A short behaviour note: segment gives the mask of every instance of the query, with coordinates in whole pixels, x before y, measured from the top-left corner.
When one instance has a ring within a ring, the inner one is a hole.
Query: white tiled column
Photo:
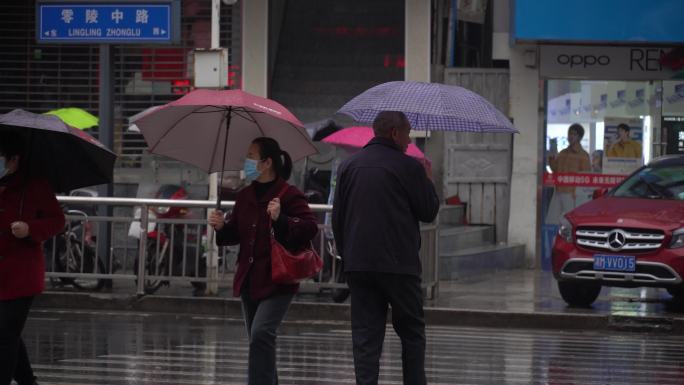
[[[537,237],[539,224],[538,220],[539,176],[541,153],[540,140],[541,136],[540,113],[540,81],[536,61],[536,46],[516,46],[511,48],[510,55],[510,111],[515,127],[520,130],[520,134],[514,135],[510,214],[508,233],[508,242],[519,243],[526,245],[525,255],[528,268],[538,266],[539,261],[537,257],[538,247]]]

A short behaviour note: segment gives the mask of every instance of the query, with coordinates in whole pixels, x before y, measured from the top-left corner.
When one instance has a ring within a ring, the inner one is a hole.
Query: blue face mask
[[[256,180],[261,174],[261,172],[257,170],[257,166],[258,162],[259,161],[248,158],[246,158],[244,164],[243,169],[245,176],[246,179],[252,181],[252,180]]]

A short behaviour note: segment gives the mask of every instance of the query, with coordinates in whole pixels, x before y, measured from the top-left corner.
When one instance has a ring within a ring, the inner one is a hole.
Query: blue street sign
[[[180,21],[180,0],[159,0],[104,2],[62,1],[38,0],[36,10],[36,35],[38,43],[109,43],[126,44],[173,43],[179,41]]]

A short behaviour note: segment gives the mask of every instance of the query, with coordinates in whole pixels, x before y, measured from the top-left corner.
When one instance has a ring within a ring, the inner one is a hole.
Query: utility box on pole
[[[197,88],[225,88],[228,84],[228,49],[224,48],[217,48],[215,49],[198,49],[194,51],[194,86]]]

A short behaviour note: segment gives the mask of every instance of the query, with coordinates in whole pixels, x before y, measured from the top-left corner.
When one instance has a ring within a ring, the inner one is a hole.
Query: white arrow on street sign
[[[162,29],[161,28],[161,33],[162,35],[166,33],[166,31]]]
[[[47,30],[44,34],[45,36],[49,36],[50,32],[48,31]]]

